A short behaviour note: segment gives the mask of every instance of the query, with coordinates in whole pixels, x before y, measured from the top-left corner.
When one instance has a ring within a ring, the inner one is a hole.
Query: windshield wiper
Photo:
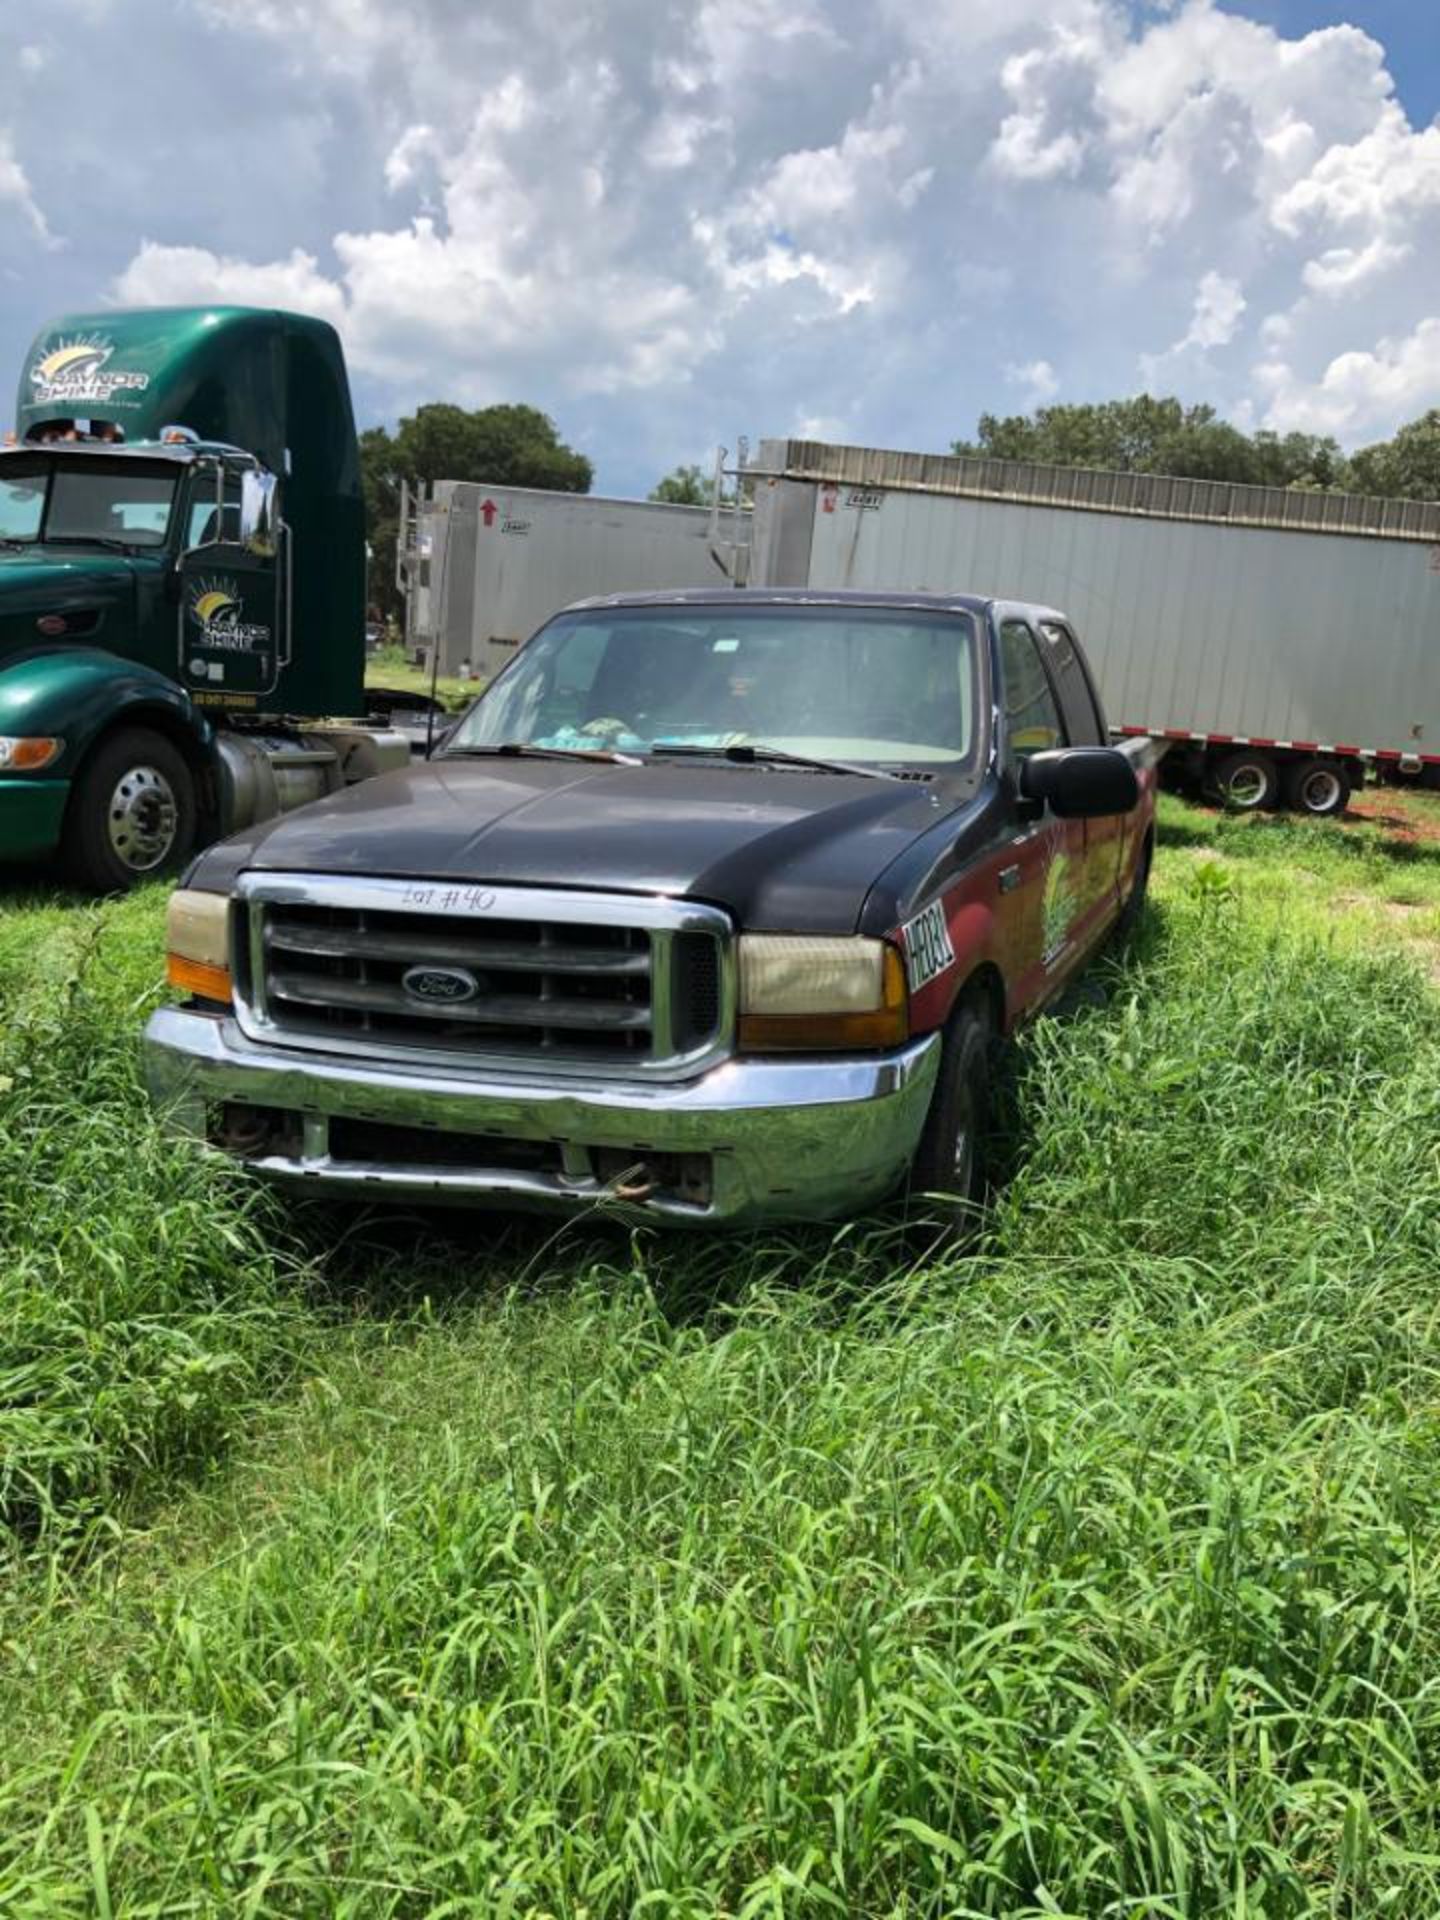
[[[124,553],[129,553],[137,550],[137,543],[127,542],[113,536],[95,534],[91,535],[55,536],[47,534],[44,538],[44,544],[73,544],[79,546],[96,546]]]
[[[447,748],[443,757],[484,757],[489,756],[554,758],[591,762],[597,761],[631,766],[642,764],[638,757],[603,748],[591,749],[546,746],[523,742],[510,741],[492,745],[478,746],[460,746]]]
[[[728,745],[703,745],[688,743],[655,742],[649,750],[653,756],[668,755],[721,758],[736,764],[768,764],[797,766],[830,773],[889,780],[901,777],[878,767],[810,756],[768,746],[739,743]]]

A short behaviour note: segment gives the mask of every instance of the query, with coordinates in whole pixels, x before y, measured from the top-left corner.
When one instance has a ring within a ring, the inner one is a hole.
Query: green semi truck
[[[358,717],[364,714],[364,529],[357,441],[342,351],[334,329],[316,319],[277,311],[214,307],[70,314],[38,334],[20,376],[14,443],[0,450],[0,861],[56,860],[72,884],[107,893],[177,868],[194,846],[406,762],[410,746],[402,735]]]

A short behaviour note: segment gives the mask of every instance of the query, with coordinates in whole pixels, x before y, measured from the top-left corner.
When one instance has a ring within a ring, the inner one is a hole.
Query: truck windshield
[[[974,759],[978,708],[976,631],[968,615],[898,607],[748,605],[737,603],[592,610],[560,615],[538,633],[468,713],[446,745],[447,754],[524,744],[553,750],[640,753],[680,746],[694,749],[752,747],[858,764],[960,766]]]
[[[152,547],[164,544],[176,485],[176,474],[161,468],[142,468],[129,461],[103,461],[91,456],[68,464],[61,460],[37,461],[33,466],[6,460],[0,470],[0,540],[9,543],[57,542],[83,544],[121,543],[127,546]]]

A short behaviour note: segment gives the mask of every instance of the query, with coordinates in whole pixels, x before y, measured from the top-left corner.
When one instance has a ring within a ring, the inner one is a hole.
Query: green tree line
[[[1431,410],[1399,430],[1393,439],[1364,447],[1347,456],[1333,437],[1292,432],[1283,436],[1264,429],[1250,434],[1221,419],[1209,405],[1186,406],[1177,398],[1144,395],[1113,401],[1042,406],[1029,414],[981,414],[974,439],[953,442],[954,453],[1060,465],[1161,474],[1238,483],[1339,490],[1411,498],[1440,498],[1440,408]]]

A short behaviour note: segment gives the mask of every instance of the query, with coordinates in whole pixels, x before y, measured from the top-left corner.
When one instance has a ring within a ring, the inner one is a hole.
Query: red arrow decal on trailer
[[[479,511],[484,524],[487,529],[492,526],[498,510],[493,500],[487,498],[482,504]]]

